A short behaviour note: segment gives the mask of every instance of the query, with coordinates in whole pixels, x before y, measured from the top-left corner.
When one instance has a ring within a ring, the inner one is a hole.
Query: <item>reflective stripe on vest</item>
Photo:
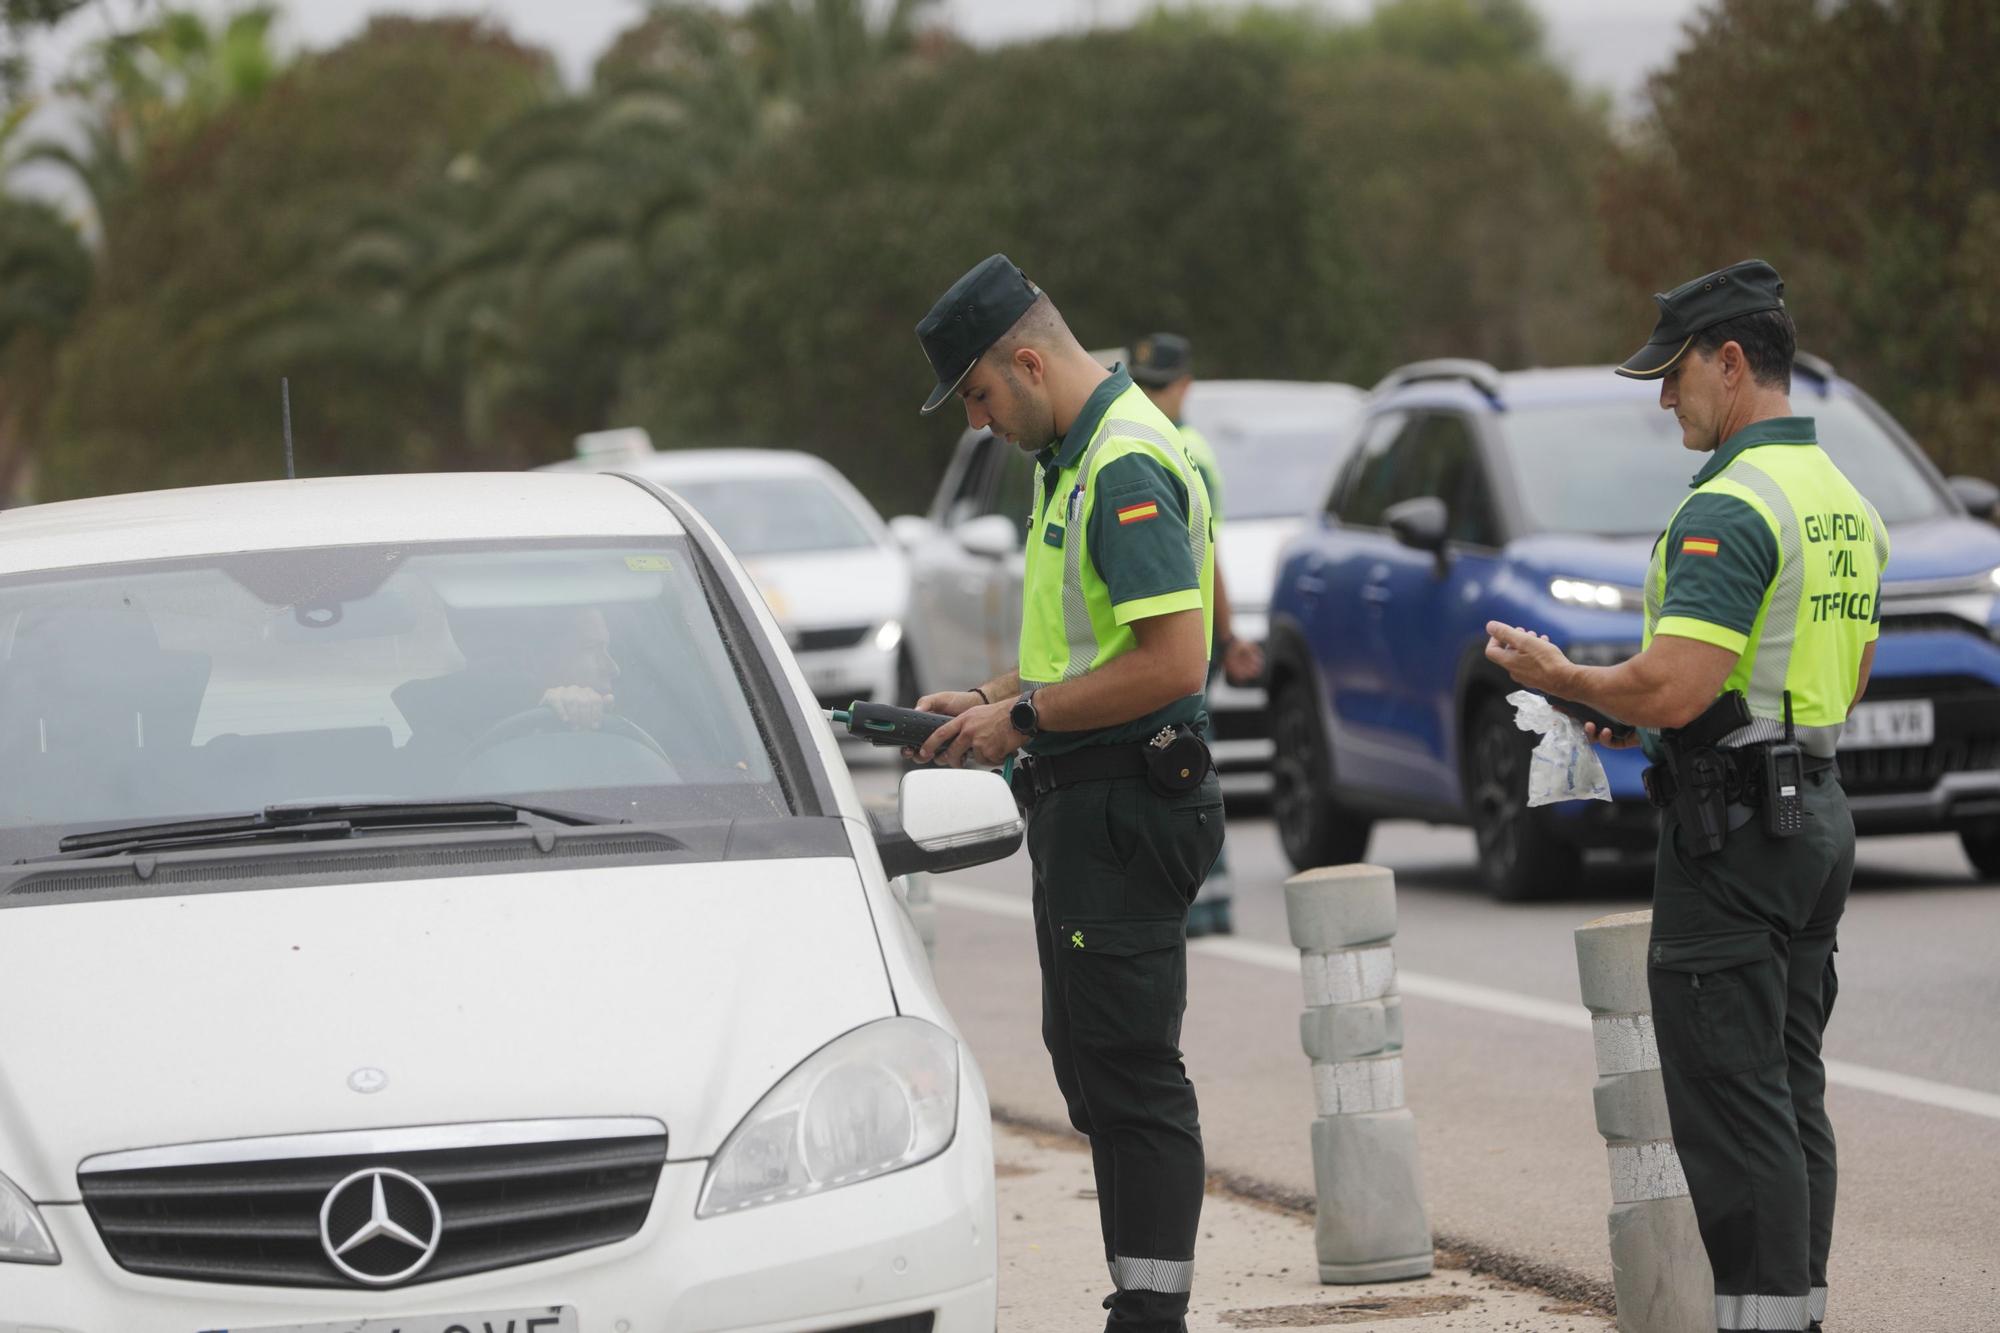
[[[1197,482],[1198,473],[1178,443],[1145,422],[1105,417],[1075,471],[1079,486],[1088,487],[1102,450],[1114,438],[1134,439],[1153,445],[1173,469],[1189,501],[1188,536],[1190,552],[1198,580],[1203,576],[1208,558],[1208,511],[1205,488]],[[1074,517],[1065,516],[1064,564],[1061,591],[1067,658],[1058,680],[1070,680],[1086,674],[1094,665],[1101,646],[1090,614],[1083,555],[1085,541],[1083,508],[1080,504]],[[1038,467],[1034,477],[1035,528],[1044,523],[1047,500],[1044,475]],[[1056,682],[1036,680],[1026,672],[1024,661],[1023,686],[1038,686]]]
[[[1778,568],[1725,688],[1743,690],[1754,721],[1723,738],[1723,746],[1737,747],[1783,737],[1786,692],[1792,693],[1799,741],[1810,753],[1828,758],[1835,753],[1855,681],[1845,668],[1856,667],[1870,630],[1860,618],[1827,612],[1825,598],[1838,595],[1840,577],[1862,584],[1874,598],[1888,554],[1887,535],[1877,511],[1853,487],[1816,445],[1774,444],[1752,448],[1693,492],[1730,495],[1749,505],[1769,525],[1778,553]],[[1801,504],[1814,514],[1866,516],[1870,541],[1844,569],[1814,571],[1813,559],[1823,551],[1837,557],[1840,547],[1829,533],[1809,543]],[[1662,615],[1667,561],[1672,554],[1664,537],[1655,550],[1644,588],[1645,640],[1649,645]],[[1802,636],[1805,651],[1817,657],[1799,659]]]

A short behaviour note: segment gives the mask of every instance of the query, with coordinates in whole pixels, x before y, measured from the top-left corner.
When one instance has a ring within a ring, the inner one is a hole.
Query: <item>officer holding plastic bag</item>
[[[1825,1111],[1821,1038],[1837,989],[1832,953],[1854,866],[1854,829],[1833,761],[1842,723],[1866,686],[1879,627],[1880,581],[1889,546],[1880,518],[1817,445],[1813,419],[1793,415],[1788,395],[1796,337],[1776,271],[1755,259],[1703,276],[1661,296],[1654,336],[1618,373],[1660,382],[1660,405],[1678,417],[1685,447],[1707,456],[1654,552],[1645,588],[1644,651],[1615,668],[1578,667],[1544,638],[1494,622],[1486,654],[1521,683],[1640,731],[1590,724],[1586,731],[1608,745],[1646,744],[1648,793],[1662,812],[1648,976],[1671,1125],[1715,1278],[1718,1330],[1808,1330],[1824,1318],[1836,1175],[1833,1133]]]

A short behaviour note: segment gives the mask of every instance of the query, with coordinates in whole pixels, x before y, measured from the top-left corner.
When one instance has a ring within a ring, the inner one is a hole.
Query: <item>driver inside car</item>
[[[568,612],[564,629],[551,642],[546,670],[538,674],[552,682],[543,692],[539,701],[572,727],[596,729],[614,698],[612,688],[621,671],[611,652],[609,629],[602,612],[592,607]]]
[[[562,607],[448,612],[451,633],[466,661],[463,668],[445,675],[409,681],[392,691],[392,698],[410,726],[412,747],[463,754],[496,724],[543,706],[573,730],[596,730],[615,701],[613,688],[620,674],[604,614],[594,607]]]

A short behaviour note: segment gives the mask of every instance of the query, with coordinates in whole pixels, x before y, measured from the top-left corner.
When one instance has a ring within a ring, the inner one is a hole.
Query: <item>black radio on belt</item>
[[[1803,787],[1805,774],[1803,751],[1796,741],[1792,715],[1791,696],[1789,690],[1783,694],[1785,738],[1764,748],[1762,800],[1766,832],[1773,837],[1790,837],[1802,833],[1804,825]]]

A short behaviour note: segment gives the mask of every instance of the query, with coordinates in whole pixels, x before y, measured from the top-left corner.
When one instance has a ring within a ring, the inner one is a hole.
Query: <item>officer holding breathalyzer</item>
[[[1753,259],[1705,275],[1657,297],[1660,318],[1651,339],[1617,373],[1660,382],[1660,405],[1677,415],[1685,448],[1708,455],[1655,550],[1645,586],[1644,651],[1616,667],[1579,667],[1543,637],[1492,623],[1487,655],[1524,685],[1627,726],[1585,728],[1606,745],[1646,744],[1648,796],[1662,811],[1648,977],[1670,1121],[1714,1274],[1718,1330],[1818,1330],[1825,1311],[1836,1176],[1833,1133],[1825,1111],[1821,1038],[1837,989],[1833,952],[1854,866],[1854,828],[1833,760],[1843,722],[1865,688],[1873,658],[1888,537],[1877,513],[1817,445],[1813,419],[1793,415],[1788,395],[1796,337],[1777,272]]]

